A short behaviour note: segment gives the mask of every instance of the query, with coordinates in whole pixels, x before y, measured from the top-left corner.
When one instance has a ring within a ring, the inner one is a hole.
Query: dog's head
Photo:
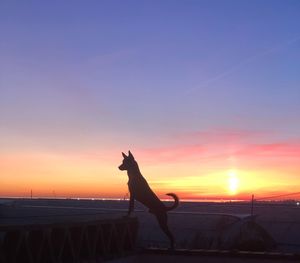
[[[130,168],[136,167],[136,160],[135,162],[134,157],[130,151],[128,152],[128,156],[122,152],[122,154],[123,158],[124,158],[122,163],[119,167],[120,170],[122,171],[126,170],[130,170]]]

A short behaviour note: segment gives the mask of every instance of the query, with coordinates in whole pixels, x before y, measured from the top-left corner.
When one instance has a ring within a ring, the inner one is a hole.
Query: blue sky
[[[184,135],[211,132],[219,134],[237,131],[250,132],[266,132],[270,134],[262,139],[265,143],[299,141],[300,119],[300,1],[51,1],[1,1],[0,6],[0,143],[3,155],[9,152],[45,151],[58,152],[96,149],[104,154],[108,149],[136,149],[180,145],[185,143],[194,144],[203,143],[197,136],[194,142],[191,138],[177,140]]]

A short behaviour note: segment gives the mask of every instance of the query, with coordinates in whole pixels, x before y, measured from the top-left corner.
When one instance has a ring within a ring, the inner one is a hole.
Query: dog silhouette
[[[134,209],[134,200],[137,200],[148,208],[149,208],[149,212],[155,215],[162,230],[166,234],[170,241],[170,247],[174,249],[174,239],[173,235],[169,229],[168,224],[168,217],[167,212],[176,208],[179,204],[179,199],[176,194],[172,193],[168,193],[167,195],[172,196],[175,202],[172,206],[168,207],[161,201],[151,189],[147,182],[140,172],[138,164],[135,160],[131,152],[129,150],[128,156],[122,152],[123,161],[119,168],[122,171],[126,170],[129,178],[128,182],[128,186],[130,194],[130,198],[128,212],[129,216]]]

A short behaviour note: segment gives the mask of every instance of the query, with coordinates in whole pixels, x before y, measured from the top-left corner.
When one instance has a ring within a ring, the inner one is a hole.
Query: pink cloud
[[[204,155],[205,153],[205,147],[199,144],[195,144],[197,145],[180,145],[152,148],[142,149],[138,151],[140,154],[140,156],[149,162],[157,161],[162,162],[174,162],[190,160],[194,160],[195,157]]]
[[[296,143],[290,142],[273,142],[275,143],[263,144],[254,144],[246,145],[240,150],[236,152],[236,155],[250,156],[271,157],[293,157],[300,158],[300,143],[294,142]]]
[[[210,131],[203,131],[187,133],[175,136],[176,144],[170,145],[163,147],[143,148],[138,151],[141,157],[150,162],[173,162],[201,160],[228,160],[229,157],[234,157],[238,159],[244,159],[261,158],[262,162],[266,158],[276,157],[295,158],[300,157],[300,145],[299,141],[283,141],[272,138],[268,132],[267,132],[228,129],[209,132]]]
[[[216,162],[220,163],[228,162],[229,159],[236,160],[236,163],[246,163],[254,160],[263,162],[274,157],[284,157],[282,160],[294,159],[300,156],[300,141],[282,141],[273,139],[268,132],[228,129],[218,130],[193,132],[175,135],[169,143],[161,146],[153,145],[153,147],[145,147],[137,146],[133,148],[129,148],[136,157],[137,160],[153,164],[159,163],[198,162]],[[113,147],[109,149],[88,149],[76,154],[77,157],[91,161],[95,161],[99,163],[107,163],[114,164],[122,160],[121,151],[127,152],[125,147],[119,148]]]

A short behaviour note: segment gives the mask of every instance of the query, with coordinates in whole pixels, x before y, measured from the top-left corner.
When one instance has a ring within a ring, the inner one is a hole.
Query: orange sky
[[[189,145],[172,146],[163,148],[149,148],[132,150],[140,166],[141,172],[148,181],[150,185],[161,198],[166,198],[164,194],[171,191],[176,193],[183,199],[212,199],[216,198],[231,199],[249,199],[253,193],[257,198],[261,197],[286,193],[297,192],[300,185],[300,180],[298,175],[300,170],[298,149],[296,144],[236,145],[234,151],[226,144],[217,145],[207,144],[193,146]],[[47,152],[41,153],[33,151],[17,153],[12,151],[0,154],[0,171],[1,177],[0,196],[12,196],[29,197],[31,188],[35,197],[105,197],[122,198],[128,193],[126,172],[119,171],[117,167],[122,161],[121,152],[118,148],[114,150],[86,152],[81,154],[67,153],[53,153]]]

